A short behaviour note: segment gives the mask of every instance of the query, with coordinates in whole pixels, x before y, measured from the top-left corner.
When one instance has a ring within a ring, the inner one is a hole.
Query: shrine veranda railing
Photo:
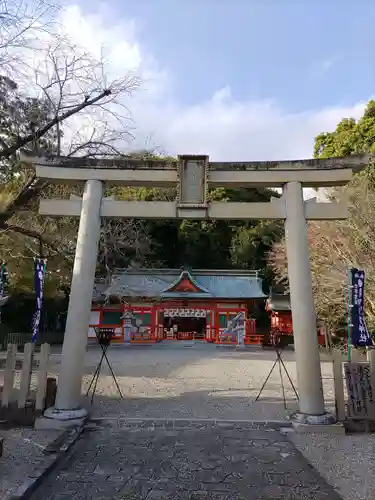
[[[200,304],[185,308],[177,305],[169,304],[165,305],[124,306],[120,309],[113,309],[112,313],[118,314],[118,321],[109,323],[104,321],[104,311],[110,314],[112,310],[104,310],[100,306],[92,308],[92,313],[96,313],[96,322],[90,321],[88,339],[96,342],[95,327],[109,327],[115,329],[114,343],[153,343],[165,340],[192,340],[200,338],[209,342],[220,344],[238,344],[237,334],[224,334],[231,320],[240,313],[244,313],[245,318],[244,333],[244,341],[245,345],[261,344],[262,336],[256,333],[256,319],[247,318],[246,308],[227,305],[226,308],[218,308],[211,304]],[[206,319],[205,333],[203,338],[192,331],[181,332],[177,335],[168,335],[164,322],[164,317],[171,317],[175,314],[186,311],[188,316],[192,310]],[[141,318],[148,317],[147,324],[142,323],[142,318],[137,325],[128,325],[124,317],[127,310]]]

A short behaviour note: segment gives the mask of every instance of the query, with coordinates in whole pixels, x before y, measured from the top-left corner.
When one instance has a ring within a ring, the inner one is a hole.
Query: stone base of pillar
[[[338,422],[332,413],[326,413],[322,415],[308,415],[297,412],[291,416],[293,430],[300,434],[316,434],[339,435],[345,435],[346,431],[344,425],[340,422]]]
[[[74,410],[59,410],[53,407],[46,410],[43,417],[36,419],[34,427],[39,430],[71,428],[72,427],[79,427],[83,426],[89,416],[86,410],[82,408]]]
[[[321,415],[311,415],[305,414],[298,412],[296,412],[291,415],[291,421],[297,424],[312,425],[328,425],[335,424],[337,421],[334,415],[328,412]]]

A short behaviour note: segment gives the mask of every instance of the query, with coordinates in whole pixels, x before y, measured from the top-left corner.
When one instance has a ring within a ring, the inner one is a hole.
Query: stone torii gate
[[[366,166],[369,159],[367,155],[317,160],[233,163],[229,162],[210,162],[208,156],[182,155],[175,161],[124,158],[113,160],[58,157],[30,157],[23,155],[22,161],[35,167],[37,178],[61,184],[84,184],[84,197],[59,200],[40,200],[40,215],[80,217],[69,304],[55,407],[47,410],[45,416],[58,425],[73,425],[86,416],[86,411],[82,408],[81,389],[92,295],[100,233],[101,217],[153,219],[273,219],[284,220],[295,349],[300,409],[294,418],[303,423],[326,423],[333,420],[325,411],[317,337],[316,323],[308,245],[307,221],[343,219],[347,218],[347,206],[344,201],[336,203],[318,203],[316,199],[303,201],[303,189],[346,185],[351,179],[353,174]],[[265,203],[208,202],[208,189],[216,187],[259,187],[282,188],[282,196]],[[177,187],[177,201],[121,201],[103,198],[103,187],[114,184],[128,186],[165,187]]]

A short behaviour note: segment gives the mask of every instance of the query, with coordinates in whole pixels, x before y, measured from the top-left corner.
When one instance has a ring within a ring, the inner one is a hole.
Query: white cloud
[[[105,54],[107,72],[111,78],[123,76],[127,71],[136,71],[144,81],[144,87],[126,102],[132,113],[135,126],[135,138],[134,147],[156,146],[168,154],[207,153],[214,160],[267,160],[305,158],[312,155],[314,137],[320,132],[332,130],[340,119],[346,116],[358,117],[362,114],[365,103],[359,102],[347,107],[336,107],[292,113],[273,100],[239,100],[232,95],[230,86],[214,90],[210,99],[190,105],[174,98],[173,68],[166,69],[142,48],[141,37],[137,30],[137,22],[126,20],[111,23],[109,16],[86,14],[76,5],[64,9],[61,14],[61,21],[72,41],[99,56]]]
[[[318,133],[334,129],[338,121],[345,116],[360,117],[365,103],[359,103],[353,107],[316,110],[295,114],[290,114],[275,103],[264,101],[240,101],[231,97],[219,101],[216,93],[209,101],[197,103],[193,106],[185,106],[181,103],[166,102],[164,106],[150,104],[143,108],[142,103],[136,102],[133,109],[136,122],[142,132],[152,131],[156,141],[170,153],[207,153],[215,160],[232,161],[249,160],[267,160],[307,158],[312,156],[314,138]]]

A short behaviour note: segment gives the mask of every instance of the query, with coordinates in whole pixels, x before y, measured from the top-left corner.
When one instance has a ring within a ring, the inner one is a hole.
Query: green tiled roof
[[[111,285],[105,289],[101,288],[101,295],[110,296],[135,297],[166,298],[207,298],[230,299],[255,299],[266,298],[262,290],[262,281],[256,271],[230,270],[191,270],[190,273],[196,284],[203,290],[199,293],[191,292],[172,292],[167,290],[176,282],[183,271],[179,269],[127,269],[125,270],[117,270],[112,279]]]

